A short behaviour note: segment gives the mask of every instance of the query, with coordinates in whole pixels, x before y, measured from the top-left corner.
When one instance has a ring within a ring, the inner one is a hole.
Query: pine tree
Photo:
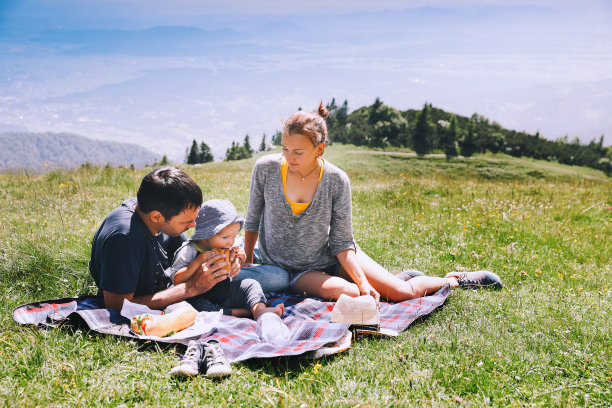
[[[194,164],[198,163],[199,157],[199,150],[198,145],[195,139],[194,138],[191,148],[187,157],[187,164]]]
[[[460,150],[461,154],[465,157],[470,157],[474,154],[476,147],[475,143],[474,124],[471,119],[468,123],[468,127],[467,132],[462,140],[460,144]]]
[[[444,139],[443,146],[446,156],[447,160],[457,156],[458,155],[457,148],[457,142],[458,138],[457,131],[457,120],[456,115],[452,115],[450,119],[450,123]]]
[[[415,131],[413,141],[413,147],[418,156],[422,156],[430,152],[431,148],[431,141],[433,137],[433,126],[430,122],[430,106],[426,103],[416,119]]]
[[[198,163],[203,163],[212,162],[214,159],[212,152],[210,148],[206,143],[202,142],[201,142],[200,146],[200,150]]]
[[[345,99],[342,105],[336,109],[335,120],[336,118],[336,132],[334,138],[334,140],[342,143],[346,143],[348,138],[347,132],[348,114],[348,101]]]
[[[260,152],[265,151],[267,146],[266,145],[266,135],[267,134],[263,133],[262,141],[261,141],[259,149]]]
[[[345,127],[347,122],[348,114],[348,101],[344,99],[342,106],[338,108],[336,115],[336,117],[340,126]]]
[[[254,152],[250,144],[250,139],[248,134],[247,134],[244,139],[244,143],[243,147],[244,151],[246,157],[242,157],[245,158],[251,158]]]
[[[379,121],[382,119],[379,116],[379,111],[383,104],[383,103],[378,96],[375,101],[371,106],[369,109],[369,113],[368,120],[369,124],[374,125]]]
[[[272,139],[272,143],[277,146],[280,146],[282,142],[282,132],[277,130],[273,136]]]
[[[232,143],[231,147],[226,150],[226,154],[225,161],[228,161],[237,160],[237,147],[235,142],[233,140]]]

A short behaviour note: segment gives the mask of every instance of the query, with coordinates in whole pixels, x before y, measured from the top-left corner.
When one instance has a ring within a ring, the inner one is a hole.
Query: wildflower
[[[320,363],[318,363],[313,366],[313,372],[315,375],[318,374],[318,373],[322,366]]]

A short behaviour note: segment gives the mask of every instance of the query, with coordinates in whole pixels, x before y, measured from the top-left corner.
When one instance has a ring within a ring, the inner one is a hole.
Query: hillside
[[[10,318],[12,309],[24,303],[97,292],[88,270],[92,237],[103,218],[125,199],[134,195],[147,169],[86,167],[31,175],[20,172],[0,174],[0,327],[4,328],[0,337],[0,406],[246,406],[336,407],[340,406],[479,407],[513,406],[517,407],[610,406],[610,345],[612,298],[612,247],[609,242],[612,207],[612,180],[599,170],[498,153],[448,160],[438,154],[419,157],[407,149],[390,152],[340,143],[327,147],[323,157],[344,170],[351,180],[354,236],[362,250],[394,274],[411,267],[435,276],[458,270],[492,270],[505,282],[503,291],[454,291],[443,306],[393,339],[370,338],[354,342],[346,352],[323,358],[282,357],[233,363],[234,375],[219,382],[200,375],[186,381],[171,380],[168,372],[185,352],[184,348],[162,348],[76,330],[44,330],[19,325]],[[181,166],[202,188],[205,199],[220,198],[232,200],[239,212],[246,212],[253,164],[262,153],[252,159]]]
[[[41,133],[11,132],[0,134],[0,169],[5,170],[29,168],[27,169],[39,169],[50,166],[72,168],[88,162],[94,165],[101,165],[110,164],[115,166],[124,165],[133,165],[137,167],[142,167],[157,160],[157,155],[146,148],[133,144],[93,140],[85,137],[67,133]]]

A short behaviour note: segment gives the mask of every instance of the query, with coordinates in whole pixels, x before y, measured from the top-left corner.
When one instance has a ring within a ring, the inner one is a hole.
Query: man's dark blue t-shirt
[[[187,238],[183,233],[178,237],[171,237],[164,234],[152,235],[144,223],[135,211],[136,198],[132,198],[125,201],[108,215],[96,232],[93,239],[89,270],[101,292],[106,291],[119,294],[128,294],[133,293],[138,296],[156,293],[169,287],[171,283],[163,271],[170,267],[174,253]]]

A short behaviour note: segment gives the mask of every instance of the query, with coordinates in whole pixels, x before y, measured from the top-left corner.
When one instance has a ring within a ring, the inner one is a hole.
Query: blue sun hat
[[[196,230],[194,234],[189,240],[196,241],[208,239],[216,235],[228,226],[239,222],[241,230],[244,223],[244,216],[238,213],[232,203],[226,200],[214,199],[203,203],[199,210],[196,220]]]

